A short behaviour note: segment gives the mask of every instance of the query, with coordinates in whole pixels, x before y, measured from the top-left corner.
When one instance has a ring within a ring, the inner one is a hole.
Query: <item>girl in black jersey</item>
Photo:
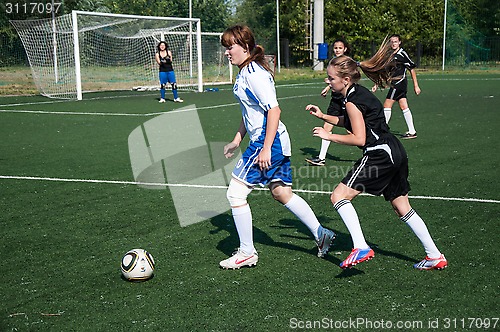
[[[327,111],[327,115],[339,115],[341,110],[344,106],[343,105],[343,97],[340,93],[336,92],[331,92],[331,99]],[[330,140],[322,140],[321,145],[320,152],[318,156],[314,158],[308,158],[304,159],[311,165],[316,166],[324,166],[326,161],[326,155],[330,144]],[[338,39],[334,41],[333,46],[334,57],[338,57],[342,55],[348,54],[348,47],[347,42],[343,39]],[[331,132],[334,126],[326,121],[323,126],[323,127],[327,132]],[[321,91],[321,96],[326,97],[326,96],[330,90],[330,86],[328,85]],[[327,84],[330,82],[326,81]]]
[[[168,49],[168,45],[165,41],[161,41],[157,47],[157,52],[155,56],[156,62],[158,63],[159,67],[160,93],[161,94],[160,103],[165,103],[165,88],[167,83],[171,84],[174,97],[174,102],[184,102],[178,95],[176,79],[175,74],[172,63],[172,52]]]
[[[410,188],[408,181],[408,157],[400,141],[390,132],[385,119],[383,107],[377,97],[364,87],[357,84],[361,77],[358,67],[372,80],[379,85],[385,85],[391,79],[390,72],[385,70],[392,57],[390,46],[386,43],[370,60],[358,63],[349,57],[343,56],[330,60],[327,70],[329,83],[332,91],[341,93],[344,97],[345,107],[340,115],[336,116],[323,114],[317,105],[306,105],[306,110],[317,117],[336,126],[343,126],[349,132],[345,135],[328,133],[323,127],[315,127],[312,135],[341,144],[357,146],[362,150],[363,156],[357,161],[352,169],[335,189],[331,195],[331,201],[350,232],[353,242],[354,248],[348,257],[340,264],[340,268],[349,268],[359,263],[374,257],[374,252],[366,243],[356,211],[350,202],[362,192],[377,195],[383,194],[385,199],[390,202],[400,219],[409,226],[422,243],[427,257],[413,266],[419,270],[442,269],[447,266],[447,260],[434,243],[424,222],[410,205],[408,195]]]
[[[409,139],[416,138],[417,134],[414,125],[412,113],[409,107],[407,99],[408,81],[406,75],[407,70],[410,72],[414,87],[414,91],[417,96],[422,92],[418,84],[416,72],[415,70],[416,66],[405,51],[401,46],[401,38],[398,34],[390,35],[389,42],[393,51],[393,57],[391,65],[392,77],[397,78],[392,81],[384,103],[384,115],[388,124],[390,120],[392,111],[392,107],[395,101],[397,101],[403,114],[408,130],[402,137],[404,139]],[[376,92],[377,85],[372,86],[372,92]]]

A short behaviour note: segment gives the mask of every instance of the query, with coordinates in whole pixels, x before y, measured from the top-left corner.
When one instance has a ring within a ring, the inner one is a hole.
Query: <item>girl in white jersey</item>
[[[307,202],[291,191],[292,180],[290,163],[291,149],[290,141],[286,127],[280,120],[280,109],[276,96],[273,76],[264,56],[264,49],[255,43],[253,32],[246,26],[236,25],[225,30],[220,42],[226,49],[225,54],[233,65],[238,66],[240,70],[233,88],[234,94],[241,106],[242,120],[235,136],[232,141],[224,147],[225,158],[231,158],[244,137],[248,133],[250,141],[249,145],[236,165],[227,192],[227,197],[231,207],[233,217],[240,241],[240,248],[230,257],[220,262],[222,268],[235,269],[245,266],[257,265],[258,257],[253,241],[252,214],[246,198],[256,185],[268,186],[274,199],[280,202],[299,218],[312,232],[318,247],[318,257],[323,257],[327,252],[335,237],[333,232],[321,226]]]

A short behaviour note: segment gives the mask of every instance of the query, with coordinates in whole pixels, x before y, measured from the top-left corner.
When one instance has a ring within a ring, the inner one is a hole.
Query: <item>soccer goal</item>
[[[184,90],[203,91],[203,84],[227,83],[231,81],[228,64],[223,57],[223,50],[218,41],[219,47],[209,47],[214,36],[206,36],[210,41],[203,43],[200,19],[194,18],[157,17],[77,11],[51,19],[11,21],[18,32],[26,51],[35,83],[41,94],[51,98],[74,99],[81,100],[84,92],[123,90],[148,90],[159,89],[158,74],[158,66],[154,58],[158,43],[163,40],[167,42],[173,55],[178,88]],[[203,79],[207,70],[207,80]]]

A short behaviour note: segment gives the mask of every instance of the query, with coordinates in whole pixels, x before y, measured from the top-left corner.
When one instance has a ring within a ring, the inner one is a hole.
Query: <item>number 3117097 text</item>
[[[5,5],[5,10],[7,14],[47,14],[58,13],[59,10],[62,3],[50,3],[52,2],[44,3],[33,2],[19,3],[14,3],[6,2]]]

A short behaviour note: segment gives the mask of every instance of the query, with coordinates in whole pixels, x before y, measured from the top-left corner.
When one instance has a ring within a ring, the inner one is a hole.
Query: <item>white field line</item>
[[[37,114],[60,115],[83,115],[87,116],[91,115],[100,116],[112,116],[135,117],[148,117],[160,115],[168,113],[173,113],[203,110],[237,106],[239,103],[230,103],[226,104],[221,104],[212,106],[200,107],[192,107],[194,108],[183,107],[182,109],[165,111],[161,112],[145,113],[113,113],[91,112],[84,112],[62,111],[57,111],[25,110],[16,110],[0,109],[0,113],[22,113]],[[281,100],[293,99],[300,98],[316,96],[318,95],[300,95],[298,96],[293,96],[278,98]],[[6,105],[0,105],[1,107]]]
[[[179,110],[174,110],[161,112],[145,113],[113,113],[91,112],[83,112],[61,111],[56,112],[52,111],[28,110],[6,110],[0,109],[0,112],[5,113],[23,113],[40,114],[63,115],[82,115],[89,116],[87,115],[106,116],[143,117],[147,117],[161,115],[167,113],[172,113],[192,111],[198,110],[218,108],[229,106],[234,106],[238,103],[231,103],[229,104],[224,104],[213,106],[202,107],[188,108],[183,108]]]
[[[71,179],[63,178],[43,177],[21,176],[12,176],[0,175],[0,179],[11,180],[20,180],[43,181],[61,182],[80,183],[112,184],[125,185],[142,185],[164,187],[179,187],[201,189],[227,189],[227,186],[215,186],[188,184],[157,183],[140,182],[130,181],[108,180],[84,179]],[[499,204],[500,200],[484,199],[451,197],[429,196],[409,196],[410,198],[415,199],[433,200],[466,202],[489,203]],[[310,194],[331,194],[331,191],[320,191],[296,189],[292,190],[295,192]],[[267,191],[269,189],[256,187],[255,190]],[[364,196],[373,196],[368,194],[360,194]]]

